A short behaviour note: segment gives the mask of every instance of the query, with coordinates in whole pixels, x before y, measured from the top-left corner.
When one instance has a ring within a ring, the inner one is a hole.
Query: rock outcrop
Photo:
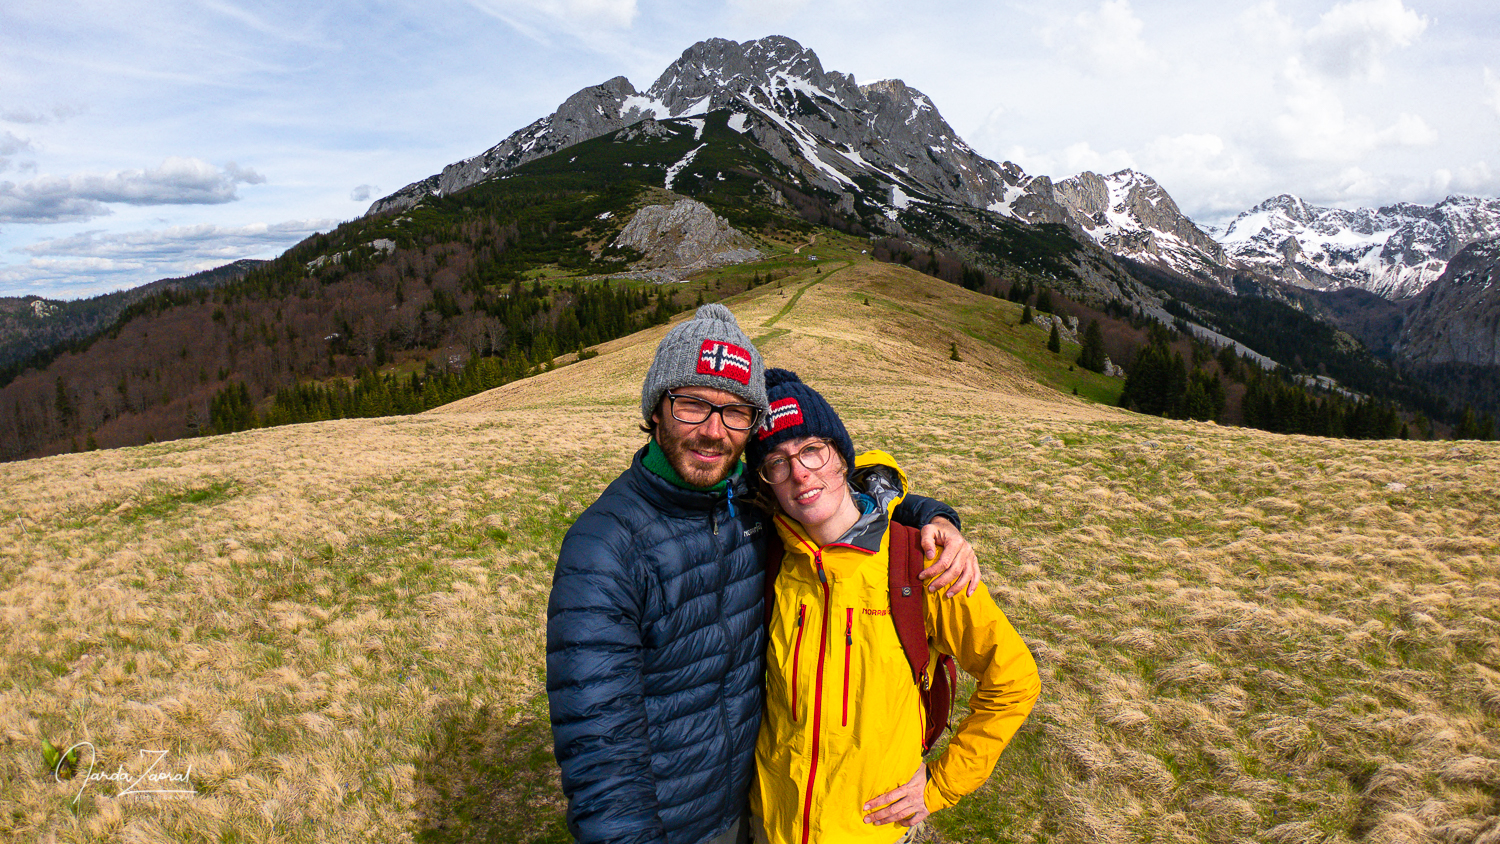
[[[656,205],[640,208],[614,241],[613,246],[637,250],[644,256],[633,269],[638,272],[645,271],[662,280],[671,280],[700,270],[757,260],[762,256],[749,239],[699,201],[683,199],[670,206]]]

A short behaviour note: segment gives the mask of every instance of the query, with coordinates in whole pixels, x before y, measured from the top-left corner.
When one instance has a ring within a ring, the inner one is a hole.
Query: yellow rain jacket
[[[851,486],[869,495],[864,517],[837,542],[819,548],[798,523],[780,514],[774,519],[786,550],[776,585],[768,641],[766,707],[756,748],[758,782],[751,792],[751,810],[762,821],[771,844],[828,844],[853,841],[894,842],[908,830],[899,824],[863,824],[865,802],[907,783],[921,764],[925,712],[890,614],[888,575],[889,516],[908,488],[906,478],[888,454],[874,450],[857,458]],[[969,702],[972,713],[958,726],[942,756],[929,765],[925,801],[929,812],[947,808],[986,781],[1004,748],[1027,717],[1040,691],[1037,669],[1029,650],[981,583],[974,595],[949,598],[926,591],[925,617],[930,648],[951,655],[979,684]]]

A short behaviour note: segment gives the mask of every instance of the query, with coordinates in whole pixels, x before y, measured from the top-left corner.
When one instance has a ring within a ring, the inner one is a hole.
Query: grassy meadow
[[[1045,331],[1017,325],[1019,308],[845,252],[728,302],[771,363],[796,370],[840,409],[858,445],[891,451],[921,491],[958,507],[996,598],[1031,645],[1043,675],[1043,699],[984,789],[932,820],[929,839],[953,842],[1500,842],[1500,444],[1318,440],[1136,416],[1071,396],[1108,395],[1110,384],[1045,352]],[[636,427],[640,382],[664,327],[602,345],[599,356],[415,417],[322,423],[0,465],[0,836],[9,841],[566,841],[543,695],[543,624],[551,571],[562,534],[644,441]],[[43,757],[43,739],[63,750],[81,742],[75,777],[58,782]]]

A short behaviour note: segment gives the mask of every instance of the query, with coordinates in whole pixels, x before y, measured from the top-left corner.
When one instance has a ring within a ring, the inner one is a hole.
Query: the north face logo
[[[726,342],[714,340],[704,340],[700,348],[696,372],[700,374],[722,376],[748,386],[751,375],[751,357],[745,349]]]
[[[765,427],[758,433],[758,437],[763,439],[772,435],[777,432],[803,423],[803,417],[800,406],[795,398],[789,397],[770,403],[770,413]]]

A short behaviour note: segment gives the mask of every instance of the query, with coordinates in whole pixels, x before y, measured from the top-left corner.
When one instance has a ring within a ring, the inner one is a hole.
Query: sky
[[[852,74],[861,83],[896,77],[927,94],[957,133],[984,155],[1054,179],[1133,168],[1153,176],[1195,222],[1220,225],[1267,198],[1290,192],[1315,205],[1350,208],[1405,202],[1432,204],[1452,194],[1500,197],[1500,4],[1475,0],[1252,1],[1080,0],[895,3],[887,0],[384,0],[304,2],[221,0],[8,0],[0,14],[0,296],[88,297],[247,258],[272,258],[308,235],[362,215],[372,201],[488,148],[556,107],[577,90],[622,75],[643,91],[691,44],[713,36],[740,41],[782,34],[817,52],[825,69]]]

